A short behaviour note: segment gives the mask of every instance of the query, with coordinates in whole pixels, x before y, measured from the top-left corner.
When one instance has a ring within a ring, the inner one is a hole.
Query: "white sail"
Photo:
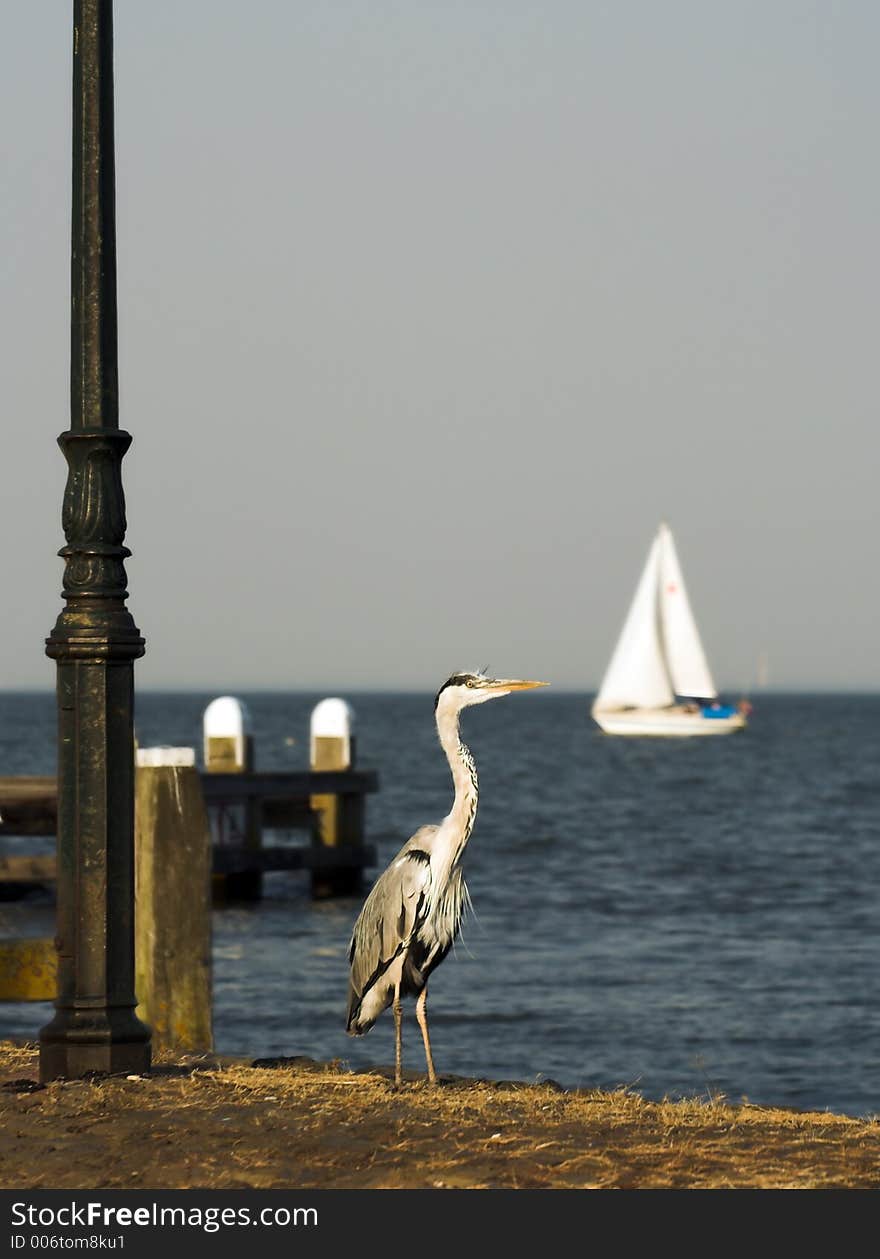
[[[625,622],[593,707],[594,712],[612,711],[625,708],[658,708],[673,704],[674,696],[662,648],[658,615],[658,583],[660,575],[660,536],[653,543]]]
[[[658,581],[660,628],[666,662],[674,691],[679,696],[714,699],[717,693],[693,615],[671,532],[665,524],[661,524],[657,538],[659,545],[659,572]]]

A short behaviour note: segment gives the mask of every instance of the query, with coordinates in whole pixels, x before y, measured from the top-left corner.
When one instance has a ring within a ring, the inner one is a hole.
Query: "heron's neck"
[[[478,799],[478,782],[475,764],[470,751],[460,738],[458,713],[437,711],[437,729],[441,745],[445,751],[453,779],[455,794],[452,808],[441,826],[441,833],[445,840],[446,855],[450,867],[458,861],[471,833],[476,815]]]

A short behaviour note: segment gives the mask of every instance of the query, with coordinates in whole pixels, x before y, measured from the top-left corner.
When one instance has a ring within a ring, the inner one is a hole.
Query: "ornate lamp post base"
[[[59,1078],[73,1079],[93,1074],[144,1074],[150,1070],[151,1062],[149,1032],[142,1024],[140,1040],[128,1042],[120,1039],[118,1034],[111,1029],[76,1027],[79,1021],[71,1018],[65,1010],[65,1025],[58,1029],[59,1040],[53,1040],[53,1023],[49,1024],[41,1033],[40,1046],[40,1078],[44,1083]],[[87,1038],[87,1029],[95,1035],[93,1041]]]
[[[134,1015],[134,833],[133,660],[143,652],[143,642],[126,609],[107,599],[96,609],[63,611],[46,648],[56,660],[59,724],[57,934],[59,991],[54,1018],[40,1033],[40,1079],[76,1078],[89,1073],[144,1073],[150,1068],[150,1032]],[[100,458],[101,438],[96,434],[92,448]]]

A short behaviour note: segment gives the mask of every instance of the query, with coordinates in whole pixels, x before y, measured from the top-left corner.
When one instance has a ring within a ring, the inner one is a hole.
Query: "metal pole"
[[[57,661],[58,747],[58,858],[57,867],[59,990],[54,1019],[40,1032],[40,1070],[42,1080],[101,1072],[142,1072],[150,1067],[150,1033],[134,1015],[134,791],[133,662],[144,653],[144,642],[126,606],[126,522],[120,463],[132,439],[118,424],[112,0],[74,0],[73,57],[73,156],[71,328],[71,428],[58,439],[69,466],[61,520],[67,544],[59,553],[65,561],[62,597],[67,601],[46,644],[47,655]]]

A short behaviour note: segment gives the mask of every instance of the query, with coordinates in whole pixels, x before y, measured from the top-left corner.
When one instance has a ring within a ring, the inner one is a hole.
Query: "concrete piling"
[[[312,710],[310,726],[310,766],[312,770],[345,770],[355,767],[356,745],[354,733],[354,711],[344,699],[332,697],[323,700]],[[363,794],[311,795],[311,806],[316,815],[314,841],[317,848],[332,849],[341,846],[361,847],[364,841],[365,801]],[[361,889],[361,866],[325,868],[316,860],[312,873],[312,895],[317,898],[354,893]]]
[[[253,723],[248,709],[243,701],[231,696],[221,696],[210,703],[203,713],[203,753],[206,772],[250,772],[254,769],[253,737]]]

